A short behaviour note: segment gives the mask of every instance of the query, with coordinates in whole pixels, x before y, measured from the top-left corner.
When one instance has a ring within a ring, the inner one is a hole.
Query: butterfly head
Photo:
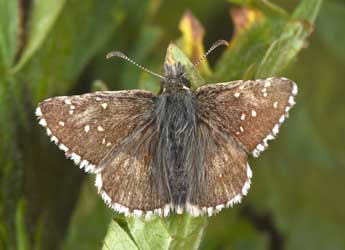
[[[172,64],[164,64],[164,78],[166,78],[161,81],[161,89],[163,89],[163,91],[174,91],[185,89],[189,89],[191,85],[190,84],[189,80],[186,78],[185,73],[185,69],[183,65],[179,62],[178,63]]]

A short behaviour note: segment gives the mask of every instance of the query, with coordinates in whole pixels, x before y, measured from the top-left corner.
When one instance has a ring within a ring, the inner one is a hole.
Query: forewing
[[[201,148],[204,165],[204,188],[203,192],[197,192],[197,190],[191,190],[192,197],[191,195],[190,206],[186,208],[194,215],[197,215],[206,213],[210,215],[221,210],[222,208],[231,206],[236,203],[239,203],[244,195],[246,195],[250,186],[252,174],[251,170],[247,162],[247,157],[246,153],[231,137],[215,128],[210,126],[209,122],[206,120],[201,120],[198,129],[199,145],[202,145]],[[193,194],[198,194],[197,196],[193,196]]]
[[[210,125],[226,133],[241,145],[247,152],[252,152],[253,156],[258,156],[267,146],[267,141],[273,139],[278,132],[280,126],[288,115],[288,112],[294,104],[294,97],[297,93],[297,85],[291,80],[284,78],[269,78],[264,80],[244,81],[238,81],[208,85],[201,87],[196,90],[196,94],[198,102],[198,113],[201,118],[209,121]]]
[[[59,145],[59,148],[64,151],[67,157],[73,160],[88,172],[96,172],[100,170],[99,164],[108,153],[114,148],[121,144],[124,139],[151,120],[154,107],[154,95],[150,92],[139,90],[130,90],[128,91],[106,91],[74,96],[64,96],[51,98],[46,100],[39,104],[36,110],[36,114],[40,120],[40,124],[45,128],[52,141]]]

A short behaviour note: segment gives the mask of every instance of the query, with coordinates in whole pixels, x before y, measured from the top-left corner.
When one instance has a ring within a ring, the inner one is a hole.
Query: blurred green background
[[[318,0],[290,1],[238,0],[220,1],[100,0],[0,0],[0,249],[45,249],[82,250],[101,249],[108,226],[114,213],[103,204],[93,184],[95,176],[88,176],[72,164],[49,140],[42,128],[37,125],[33,112],[38,102],[52,96],[85,93],[107,87],[112,90],[138,88],[158,91],[159,80],[120,60],[105,61],[106,52],[120,50],[148,68],[160,73],[169,42],[173,41],[194,61],[217,39],[228,39],[232,46],[216,50],[198,68],[206,82],[212,82],[280,76],[291,78],[300,86],[296,104],[279,135],[259,159],[249,159],[254,174],[250,191],[241,204],[209,218],[204,232],[204,224],[195,231],[204,233],[200,243],[194,244],[193,248],[205,249],[324,249],[337,250],[345,249],[345,88],[343,77],[345,66],[345,1]],[[127,248],[120,244],[123,239],[119,236],[117,245],[102,247],[105,249],[188,249],[187,245],[170,245],[160,248],[138,243],[135,234],[131,235],[131,226],[122,218],[116,221],[135,243],[134,248]],[[163,237],[168,237],[170,242],[179,241],[169,232]],[[153,235],[162,228],[157,227],[145,233]],[[188,241],[188,233],[184,240]]]

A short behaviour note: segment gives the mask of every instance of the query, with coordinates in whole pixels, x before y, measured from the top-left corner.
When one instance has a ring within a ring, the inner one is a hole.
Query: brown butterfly
[[[158,95],[143,90],[103,91],[81,95],[49,98],[38,105],[36,112],[40,125],[45,127],[48,135],[68,157],[86,171],[96,174],[96,185],[105,202],[115,210],[126,215],[134,214],[149,217],[153,214],[162,216],[187,211],[195,216],[214,213],[241,201],[242,197],[247,194],[251,182],[252,172],[248,164],[247,153],[257,157],[267,146],[268,140],[274,139],[294,102],[294,97],[297,93],[297,85],[287,78],[271,78],[260,80],[242,80],[201,86],[193,92],[184,67],[180,62],[164,65],[164,77],[152,72],[137,64],[120,52],[111,52],[108,57],[115,56],[123,58],[143,69],[161,78],[161,90]],[[227,42],[220,40],[206,53],[204,57],[217,46]]]

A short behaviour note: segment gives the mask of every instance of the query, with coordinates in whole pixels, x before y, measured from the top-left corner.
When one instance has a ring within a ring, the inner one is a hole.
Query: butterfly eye
[[[189,89],[191,86],[190,82],[184,75],[183,77],[182,75],[181,80],[184,86],[188,87]]]

